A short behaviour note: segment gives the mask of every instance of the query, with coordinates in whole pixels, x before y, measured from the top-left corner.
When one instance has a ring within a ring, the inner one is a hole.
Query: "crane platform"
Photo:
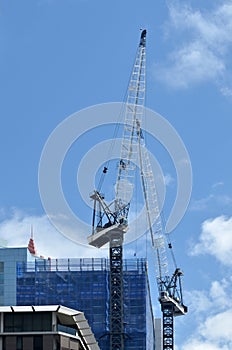
[[[104,228],[96,228],[96,229],[95,233],[87,237],[89,245],[99,248],[100,248],[109,242],[111,242],[111,246],[113,246],[115,240],[115,244],[121,243],[122,244],[123,239],[123,235],[127,232],[128,226],[124,224],[118,223],[111,226]]]
[[[177,300],[176,299],[169,296],[167,291],[163,291],[160,293],[160,297],[159,300],[161,304],[161,305],[168,304],[172,304],[173,306],[173,316],[178,316],[185,315],[187,312],[188,311],[186,306],[182,304]]]

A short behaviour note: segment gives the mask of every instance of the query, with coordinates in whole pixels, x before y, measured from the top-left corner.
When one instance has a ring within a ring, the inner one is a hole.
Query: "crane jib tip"
[[[147,32],[145,28],[144,30],[142,30],[140,41],[140,45],[144,46],[145,45],[146,35]]]

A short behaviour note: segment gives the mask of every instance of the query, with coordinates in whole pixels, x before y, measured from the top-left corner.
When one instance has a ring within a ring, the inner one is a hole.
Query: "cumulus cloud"
[[[208,290],[200,290],[186,291],[185,295],[189,305],[191,312],[194,317],[198,317],[203,315],[215,315],[215,313],[223,312],[228,308],[232,308],[232,301],[228,297],[230,293],[232,283],[231,279],[223,279],[219,281],[218,280],[212,281],[210,286]]]
[[[232,199],[230,196],[223,194],[209,194],[209,195],[203,198],[197,199],[192,199],[189,209],[193,211],[200,211],[207,210],[212,207],[220,206],[220,208],[223,207],[227,206],[232,204]]]
[[[224,265],[231,266],[232,264],[231,256],[232,252],[232,217],[219,216],[213,219],[209,219],[203,222],[201,232],[198,243],[196,243],[192,250],[192,255],[209,254],[213,256]]]
[[[180,348],[180,350],[196,350],[194,349],[201,350],[230,350],[232,347],[231,332],[232,312],[232,308],[223,312],[221,312],[213,316],[211,315],[203,320],[202,321],[199,326],[195,332]]]
[[[171,174],[167,173],[164,177],[164,180],[165,186],[169,186],[173,184],[175,180],[173,176]]]
[[[15,208],[11,213],[12,214],[0,222],[0,240],[1,246],[16,247],[22,246],[26,247],[29,241],[31,228],[33,225],[34,238],[36,247],[38,254],[47,257],[57,258],[74,257],[98,257],[107,256],[108,251],[105,249],[101,250],[91,247],[78,245],[69,240],[59,233],[49,221],[46,215],[41,215],[41,216],[29,214]],[[78,229],[77,234],[78,236]]]
[[[216,189],[216,188],[224,186],[224,182],[223,181],[219,181],[217,182],[212,185],[212,189]]]
[[[180,350],[217,350],[230,350],[230,348],[226,346],[221,347],[221,345],[214,344],[213,342],[210,342],[206,340],[204,341],[199,340],[195,339],[192,339],[185,344],[184,347],[181,347]]]
[[[217,8],[209,9],[205,12],[191,8],[189,5],[177,2],[169,2],[169,20],[166,26],[166,32],[169,37],[169,42],[174,32],[175,39],[172,43],[172,50],[165,63],[159,66],[158,72],[160,78],[170,86],[180,88],[185,88],[193,84],[209,81],[213,81],[220,85],[221,92],[227,95],[231,95],[231,88],[225,85],[226,74],[230,68],[230,62],[228,58],[232,48],[232,3],[224,1]]]
[[[214,341],[220,344],[223,343],[227,342],[227,343],[232,345],[231,334],[232,309],[231,309],[220,313],[214,316],[208,317],[202,326],[200,332],[206,339],[209,338],[213,341]]]
[[[219,280],[213,280],[207,289],[189,291],[185,292],[186,303],[189,307],[188,322],[191,326],[191,331],[188,339],[179,346],[179,350],[207,349],[208,350],[228,350],[232,349],[231,329],[232,317],[232,301],[231,297],[232,281],[231,275],[227,268],[232,266],[231,260],[232,246],[232,217],[220,216],[215,218],[209,219],[203,222],[201,231],[198,242],[192,247],[191,254],[197,256],[200,254],[208,254],[216,258],[221,263],[220,268],[220,273],[224,273],[224,277]]]
[[[230,301],[228,301],[228,295],[230,291],[231,287],[231,282],[230,284],[227,280],[223,279],[222,281],[213,281],[211,285],[210,292],[210,296],[213,302],[213,304],[214,308],[216,304],[217,308],[225,308],[229,306],[231,306],[232,308],[232,302]]]
[[[200,349],[217,350],[221,349],[228,350],[232,348],[231,332],[232,312],[232,304],[230,296],[232,284],[231,278],[228,279],[216,280],[212,282],[208,290],[194,290],[187,293],[186,294],[187,299],[189,299],[189,308],[191,311],[188,322],[191,324],[191,329],[192,333],[184,343],[178,347],[179,350]]]
[[[185,88],[194,83],[202,82],[214,79],[222,75],[225,69],[224,63],[221,59],[214,55],[212,51],[211,51],[201,43],[197,42],[189,43],[189,44],[175,52],[172,52],[169,59],[169,68],[161,69],[162,80],[163,78],[171,87]]]
[[[7,211],[0,208],[0,214],[2,214],[0,218],[0,247],[27,247],[31,234],[31,228],[33,228],[33,235],[37,252],[40,256],[55,258],[90,258],[94,257],[99,258],[103,257],[108,258],[108,246],[102,249],[98,249],[87,245],[87,237],[86,240],[86,245],[82,245],[75,243],[59,233],[51,223],[46,215],[34,215],[16,208]],[[126,245],[126,248],[124,254],[125,258],[130,258],[136,256],[142,257],[146,256],[146,236],[142,236],[139,241],[141,245],[137,248],[137,242]],[[78,235],[78,227],[77,229],[77,237]],[[90,234],[86,233],[86,237]]]

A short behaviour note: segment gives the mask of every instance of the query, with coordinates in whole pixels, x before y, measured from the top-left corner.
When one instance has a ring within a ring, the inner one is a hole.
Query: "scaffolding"
[[[109,350],[109,335],[109,306],[109,281],[110,263],[109,259],[99,258],[90,258],[76,259],[56,259],[52,260],[38,259],[32,262],[22,262],[17,264],[17,305],[42,305],[61,304],[65,306],[83,311],[102,350]],[[130,350],[149,350],[154,348],[154,328],[147,273],[147,265],[145,259],[125,259],[123,262],[123,277],[124,289],[123,293],[124,319],[124,339],[125,349]]]

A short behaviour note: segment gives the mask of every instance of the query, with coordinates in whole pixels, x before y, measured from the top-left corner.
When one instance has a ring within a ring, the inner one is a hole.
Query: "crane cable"
[[[124,125],[123,124],[125,123],[120,122],[122,119],[122,112],[126,103],[127,99],[127,95],[128,93],[131,80],[131,78],[136,60],[137,54],[135,56],[135,60],[132,66],[129,80],[127,84],[127,89],[126,87],[125,93],[123,99],[123,104],[121,107],[117,121],[116,126],[115,124],[114,132],[112,138],[112,142],[111,142],[107,156],[108,161],[107,161],[103,167],[103,168],[99,181],[97,188],[97,191],[100,192],[104,182],[106,173],[107,173],[109,168],[109,164],[111,160],[111,157],[116,140],[116,136],[118,135],[118,132],[120,124]],[[138,52],[138,49],[135,51]]]
[[[170,252],[173,263],[175,268],[177,268],[177,265],[175,256],[172,243],[171,240],[170,233],[165,233],[165,234],[167,238],[168,247]],[[165,217],[163,211],[163,209],[160,214],[162,223],[162,227],[166,227],[166,222]],[[157,195],[158,197],[158,194]]]
[[[100,192],[104,182],[106,173],[108,172],[110,161],[112,160],[111,158],[112,152],[113,154],[113,149],[115,145],[116,141],[116,137],[118,134],[119,128],[121,123],[123,125],[122,121],[120,124],[120,122],[122,119],[122,114],[124,107],[125,102],[126,104],[127,89],[128,91],[129,81],[128,84],[123,100],[123,103],[120,109],[119,115],[117,119],[117,122],[115,126],[112,138],[109,149],[107,155],[107,159],[108,159],[103,168],[100,178],[97,188],[97,191]]]
[[[161,264],[161,258],[159,253],[159,249],[156,246],[154,240],[152,225],[149,209],[148,201],[147,197],[145,181],[143,169],[142,155],[141,148],[141,142],[142,130],[138,122],[137,125],[138,144],[139,150],[139,157],[140,169],[142,184],[143,191],[147,214],[148,224],[151,237],[152,245],[156,249],[156,253],[158,262],[159,277],[161,278],[162,277]],[[175,269],[177,268],[176,258],[175,257],[171,240],[170,235],[169,233],[166,233],[168,246]],[[166,227],[166,221],[164,216],[163,209],[160,213],[161,227]],[[157,199],[158,203],[159,202],[158,193],[156,193]]]
[[[107,161],[104,165],[100,178],[97,188],[97,191],[100,192],[104,182],[106,173],[108,172],[110,161],[112,160],[111,158],[112,152],[113,154],[113,149],[115,145],[116,141],[116,136],[118,135],[118,131],[121,123],[120,124],[120,120],[122,120],[122,118],[123,104],[120,109],[119,115],[117,119],[117,122],[115,126],[112,138],[109,149],[107,155]],[[126,92],[123,100],[124,102],[126,98]]]
[[[143,170],[142,154],[141,149],[141,130],[140,125],[137,124],[138,128],[138,139],[139,155],[140,171],[141,175],[141,179],[144,197],[146,208],[148,224],[149,229],[152,243],[152,245],[155,249],[158,262],[158,270],[159,278],[161,279],[162,277],[161,260],[159,252],[159,250],[156,246],[153,233],[152,225],[149,208],[148,200],[147,195],[145,182],[145,178]]]

